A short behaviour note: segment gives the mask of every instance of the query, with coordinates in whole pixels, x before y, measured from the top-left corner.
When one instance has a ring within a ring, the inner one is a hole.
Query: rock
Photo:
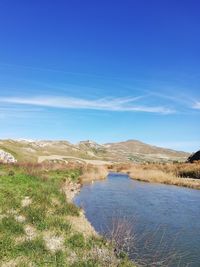
[[[85,141],[80,141],[78,144],[79,148],[92,149],[92,148],[97,150],[103,148],[103,146],[93,141],[89,140]]]
[[[190,156],[188,158],[187,162],[193,163],[195,161],[199,161],[200,159],[200,150],[198,151],[195,153],[194,153]]]
[[[14,156],[9,153],[4,151],[5,150],[0,149],[0,162],[7,163],[16,163],[17,161]]]

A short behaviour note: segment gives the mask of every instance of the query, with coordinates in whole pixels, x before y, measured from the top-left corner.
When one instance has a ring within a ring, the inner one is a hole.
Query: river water
[[[83,185],[81,191],[76,197],[74,202],[85,210],[86,216],[98,233],[109,235],[115,226],[121,222],[126,222],[126,225],[130,227],[130,238],[128,246],[128,252],[131,259],[146,266],[183,266],[200,267],[200,191],[191,189],[167,185],[145,183],[136,181],[123,174],[109,173],[107,179],[88,184]]]

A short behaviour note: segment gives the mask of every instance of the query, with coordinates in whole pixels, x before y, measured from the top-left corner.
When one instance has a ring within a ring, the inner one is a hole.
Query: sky
[[[47,0],[0,0],[0,138],[69,140],[73,143],[90,139],[100,143],[113,142],[134,139],[160,146],[192,152],[200,149],[200,18],[199,14],[200,4],[199,0],[150,0],[103,0],[99,1],[89,0]]]

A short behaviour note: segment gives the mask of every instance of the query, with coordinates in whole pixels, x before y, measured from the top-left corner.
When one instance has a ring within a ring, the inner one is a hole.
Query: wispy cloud
[[[198,101],[194,103],[192,107],[194,108],[192,109],[200,109],[200,101]]]
[[[44,67],[37,67],[25,65],[13,64],[11,64],[0,62],[0,66],[7,67],[14,69],[23,69],[42,72],[58,73],[66,75],[81,76],[91,77],[105,79],[105,77],[104,75],[94,74],[83,72],[76,72],[63,70],[59,69],[55,69]],[[109,79],[114,79],[119,80],[119,78],[117,77],[109,77]]]
[[[1,107],[0,105],[0,120],[5,120],[9,118],[28,118],[36,116],[34,115],[37,114],[44,114],[44,108],[40,107],[24,107],[26,106],[20,107],[20,108],[15,105],[16,106],[10,105],[6,106],[8,107]]]
[[[141,96],[137,97],[115,98],[108,98],[110,97],[105,98],[95,99],[91,100],[79,98],[69,97],[61,97],[45,96],[47,97],[41,96],[35,97],[4,97],[0,98],[0,103],[16,104],[25,105],[32,105],[37,106],[57,108],[72,109],[82,109],[99,110],[112,111],[143,112],[154,113],[167,114],[174,113],[174,110],[163,106],[149,106],[139,105],[135,103],[142,98]]]

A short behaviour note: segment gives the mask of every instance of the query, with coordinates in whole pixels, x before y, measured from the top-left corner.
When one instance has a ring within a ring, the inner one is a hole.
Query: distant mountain
[[[163,148],[146,144],[137,140],[130,140],[122,142],[112,143],[105,144],[106,149],[114,154],[117,154],[124,158],[134,161],[183,161],[188,157],[189,153],[184,152],[180,151],[177,151],[170,149]]]
[[[35,140],[0,140],[0,147],[1,151],[8,153],[13,156],[16,160],[21,161],[41,162],[45,160],[52,161],[62,161],[77,160],[82,161],[84,160],[89,162],[91,160],[101,161],[128,162],[128,161],[135,162],[145,162],[149,161],[152,162],[154,161],[159,162],[180,161],[184,161],[189,157],[189,153],[162,148],[146,144],[136,140],[129,140],[124,142],[112,143],[108,143],[102,145],[90,140],[82,141],[77,144],[72,144],[67,141]],[[3,160],[0,153],[0,160],[4,161]]]

